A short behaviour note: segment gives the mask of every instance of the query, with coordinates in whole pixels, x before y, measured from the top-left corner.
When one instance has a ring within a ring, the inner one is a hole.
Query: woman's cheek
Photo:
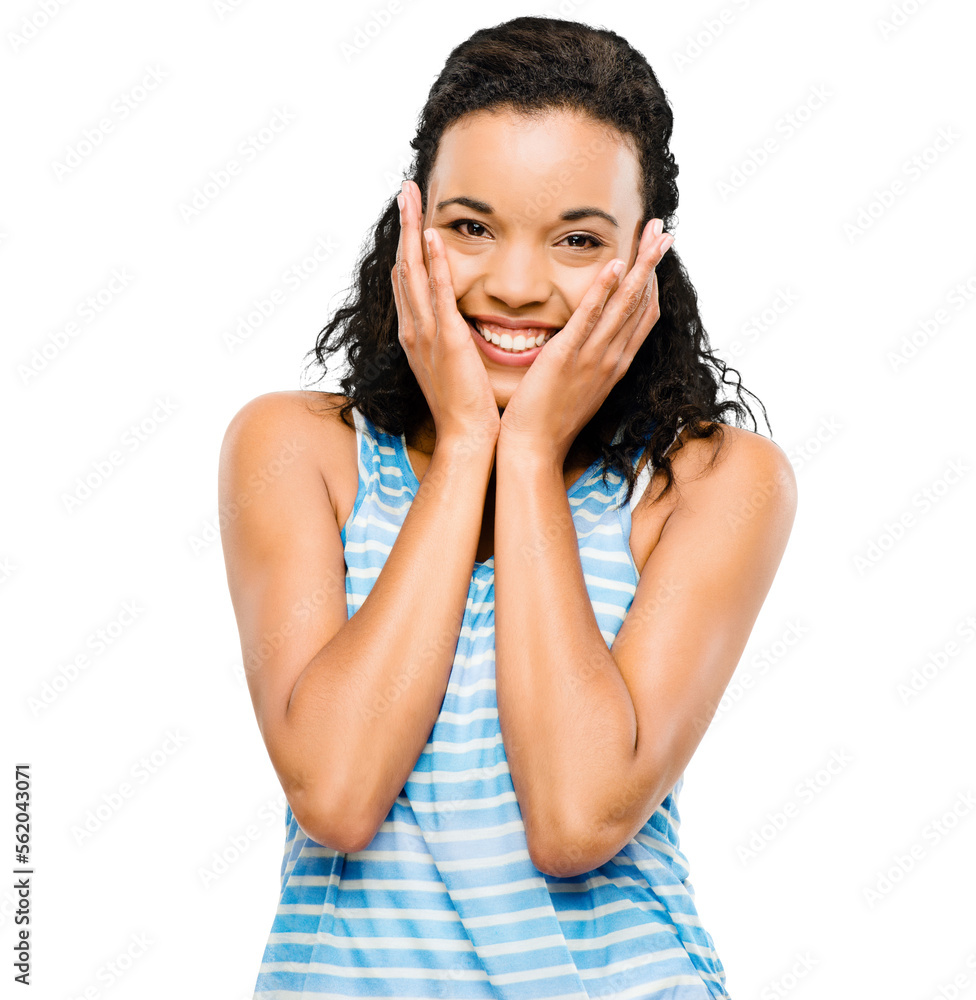
[[[479,264],[477,258],[470,255],[463,254],[446,247],[445,252],[445,258],[447,262],[455,295],[459,300],[471,287],[479,274]]]
[[[571,312],[575,311],[598,276],[602,268],[602,264],[600,267],[581,269],[575,271],[559,282],[558,287],[561,295]]]
[[[563,300],[570,313],[574,312],[601,272],[603,264],[597,265],[562,269],[563,273],[554,275],[551,296]],[[445,257],[450,272],[455,298],[459,300],[471,290],[480,278],[484,276],[485,262],[481,253],[465,253],[445,244]]]

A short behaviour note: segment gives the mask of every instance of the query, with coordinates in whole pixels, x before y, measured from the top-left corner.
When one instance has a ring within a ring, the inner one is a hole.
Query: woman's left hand
[[[599,409],[616,383],[625,375],[635,355],[660,316],[656,267],[673,241],[671,234],[661,236],[655,231],[662,221],[653,219],[644,227],[635,262],[613,293],[607,296],[617,278],[612,265],[627,266],[619,258],[608,262],[595,279],[563,329],[545,344],[525,373],[502,414],[499,443],[517,441],[517,447],[533,449],[559,463],[560,468],[578,434]]]

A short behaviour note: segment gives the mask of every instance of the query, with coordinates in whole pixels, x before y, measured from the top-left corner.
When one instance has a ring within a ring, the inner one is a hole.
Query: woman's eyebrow
[[[596,207],[586,206],[565,211],[558,218],[562,221],[575,221],[588,217],[596,217],[603,218],[615,227],[620,228],[617,220],[610,214]],[[438,212],[450,204],[459,204],[486,215],[494,214],[492,208],[487,203],[465,196],[461,196],[439,202],[435,205]]]

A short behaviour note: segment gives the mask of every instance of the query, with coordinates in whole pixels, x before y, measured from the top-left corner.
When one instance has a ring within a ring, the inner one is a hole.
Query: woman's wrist
[[[497,435],[487,429],[469,428],[463,431],[441,434],[436,437],[432,459],[436,456],[446,457],[453,462],[469,462],[478,467],[486,464],[490,467],[495,455],[497,439]]]

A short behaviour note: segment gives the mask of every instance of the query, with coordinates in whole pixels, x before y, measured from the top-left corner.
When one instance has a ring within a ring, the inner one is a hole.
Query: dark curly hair
[[[418,184],[425,208],[428,183],[443,132],[467,113],[499,106],[532,116],[553,109],[578,110],[634,139],[643,176],[643,221],[658,217],[671,232],[678,202],[677,166],[669,147],[674,118],[668,100],[646,58],[615,32],[567,20],[525,16],[479,30],[454,48],[428,94],[411,147],[415,152],[409,175]],[[657,266],[660,317],[627,370],[574,442],[571,453],[601,455],[603,476],[612,468],[628,480],[626,500],[630,501],[637,476],[631,453],[646,442],[653,467],[666,473],[661,497],[675,482],[667,452],[681,424],[695,438],[723,437],[721,417],[731,410],[739,424],[748,414],[756,431],[756,418],[745,402],[718,399],[721,384],[734,385],[741,401],[741,381],[729,382],[725,363],[713,355],[698,312],[697,294],[673,246]],[[344,347],[349,368],[339,382],[346,400],[339,408],[343,422],[354,405],[385,433],[413,435],[430,419],[430,410],[400,343],[391,274],[395,265],[400,230],[398,205],[394,196],[384,209],[357,262],[358,276],[351,296],[322,330],[311,353],[325,370],[327,355]]]

